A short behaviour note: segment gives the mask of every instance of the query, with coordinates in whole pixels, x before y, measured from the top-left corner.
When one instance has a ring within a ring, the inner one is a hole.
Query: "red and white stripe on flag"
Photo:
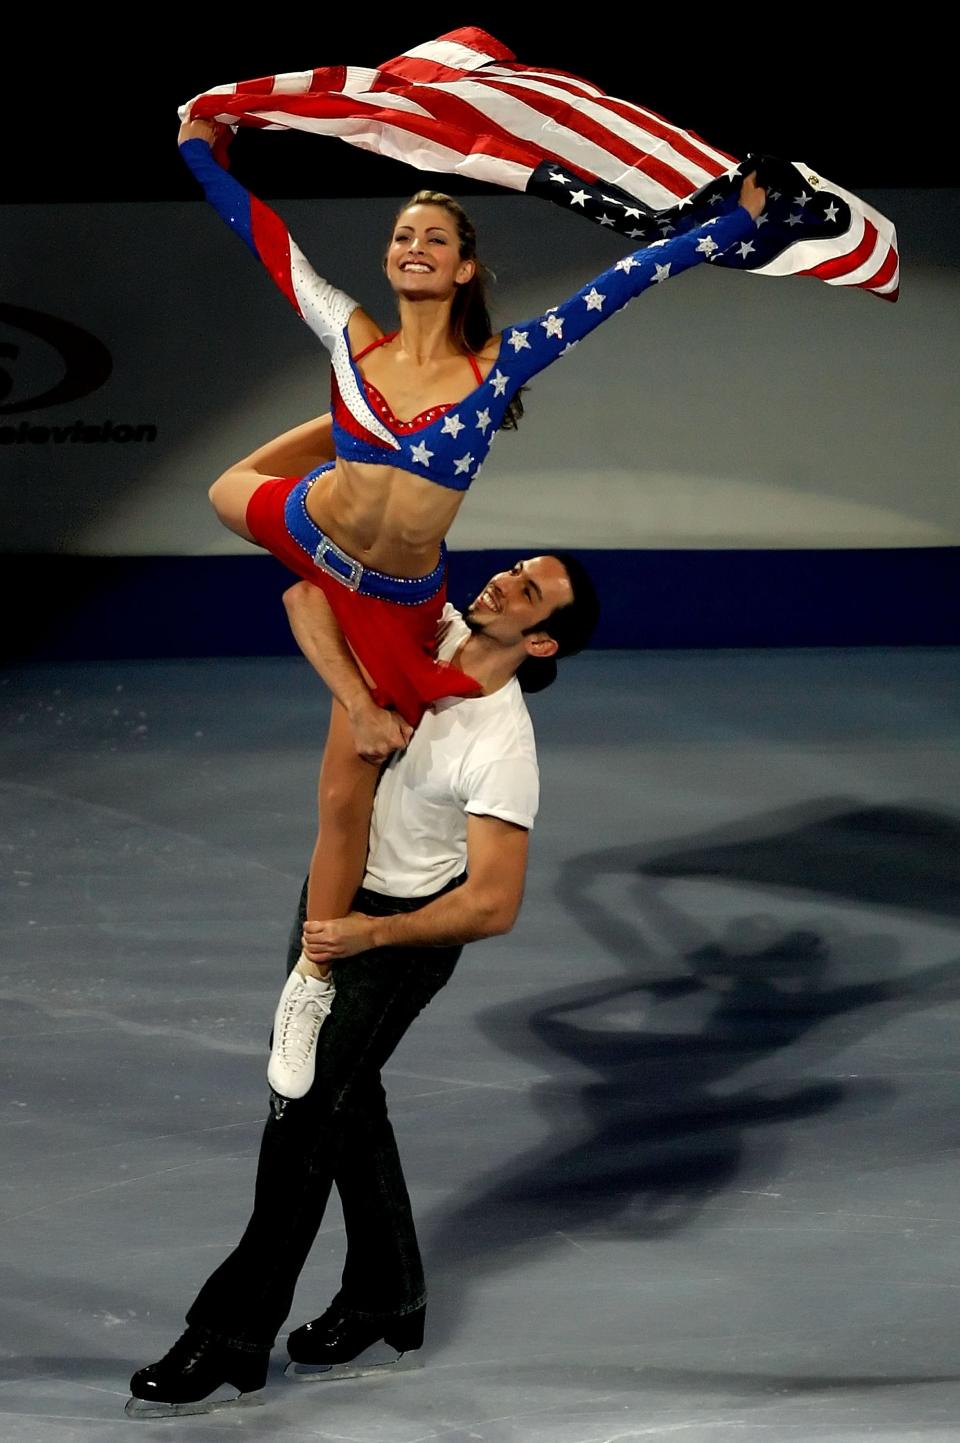
[[[815,276],[831,285],[863,288],[887,299],[896,299],[899,291],[899,259],[895,227],[887,218],[856,196],[833,183],[816,176],[808,167],[796,162],[794,166],[810,183],[841,197],[850,206],[851,224],[844,235],[828,240],[796,245],[788,254],[791,263],[789,273]],[[759,268],[761,273],[782,273],[768,266]]]
[[[579,76],[519,63],[504,45],[477,27],[465,27],[413,48],[375,68],[334,65],[215,87],[182,106],[179,115],[213,119],[228,125],[299,130],[336,137],[349,144],[432,172],[451,173],[523,192],[538,165],[561,164],[587,181],[618,187],[653,212],[672,207],[736,165],[736,159],[638,104],[612,97]],[[852,224],[837,236],[792,245],[767,264],[755,268],[760,274],[811,274],[833,285],[857,286],[895,300],[900,272],[893,224],[855,196],[818,177],[819,191],[839,194],[851,208]],[[800,173],[813,177],[807,167],[797,164]]]

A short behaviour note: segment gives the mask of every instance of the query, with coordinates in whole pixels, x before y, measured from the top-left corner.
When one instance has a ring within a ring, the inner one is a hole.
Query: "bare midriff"
[[[333,467],[316,478],[306,498],[307,514],[341,549],[367,567],[398,577],[411,578],[428,575],[438,565],[440,545],[462,505],[466,492],[440,484],[393,465],[351,461],[337,457]],[[403,353],[401,332],[372,341],[369,330],[380,331],[359,308],[350,317],[351,349],[358,354],[360,380],[373,386],[401,426],[407,426],[433,408],[458,406],[490,370],[499,352],[501,336],[493,336],[474,362],[453,348],[420,366]],[[414,439],[418,433],[413,430],[403,439]]]
[[[399,577],[417,577],[429,574],[437,565],[440,544],[452,524],[466,493],[436,484],[400,468],[338,459],[333,467],[316,478],[307,495],[306,506],[312,521],[346,552],[369,568]]]

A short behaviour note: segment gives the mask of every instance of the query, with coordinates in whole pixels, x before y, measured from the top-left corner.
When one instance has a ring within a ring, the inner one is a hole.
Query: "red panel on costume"
[[[410,606],[356,593],[320,569],[288,533],[283,515],[287,497],[301,478],[280,478],[264,482],[250,498],[245,521],[254,539],[298,575],[323,591],[344,635],[359,661],[375,682],[374,698],[379,706],[393,707],[414,727],[428,707],[445,696],[481,696],[480,684],[457,668],[435,660],[438,625],[446,599],[446,585],[429,601]]]
[[[391,448],[366,428],[352,414],[342,399],[335,372],[331,369],[331,406],[335,422],[342,429],[362,440],[383,450],[386,464],[391,455]]]
[[[290,266],[290,237],[283,223],[275,213],[255,196],[250,196],[250,221],[252,233],[258,254],[276,284],[298,313],[302,314],[292,281]]]

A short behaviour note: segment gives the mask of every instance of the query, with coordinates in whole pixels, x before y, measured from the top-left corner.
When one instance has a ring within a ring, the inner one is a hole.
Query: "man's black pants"
[[[379,1072],[419,1012],[449,980],[462,948],[394,947],[361,954],[334,965],[337,998],[319,1033],[315,1084],[304,1099],[274,1103],[261,1142],[253,1213],[239,1245],[207,1280],[186,1316],[189,1324],[203,1328],[229,1346],[255,1352],[270,1348],[291,1307],[296,1285],[321,1223],[332,1185],[340,1196],[346,1229],[347,1253],[338,1300],[347,1314],[388,1320],[418,1309],[425,1301],[424,1275],[409,1200]],[[353,909],[377,916],[416,910],[434,898],[398,899],[360,890]],[[298,959],[306,889],[292,934],[288,971]]]

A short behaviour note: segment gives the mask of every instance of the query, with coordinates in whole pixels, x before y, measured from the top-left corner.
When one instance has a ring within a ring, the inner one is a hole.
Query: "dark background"
[[[512,49],[520,61],[569,70],[619,96],[644,104],[737,156],[754,149],[806,162],[847,189],[960,185],[952,40],[903,12],[860,6],[854,21],[815,6],[808,25],[786,29],[782,12],[729,3],[705,11],[661,5],[560,8],[551,22],[546,7],[394,7],[385,14],[365,4],[350,18],[332,18],[328,6],[269,12],[218,7],[214,14],[141,16],[133,7],[122,32],[90,11],[74,21],[60,19],[28,49],[34,58],[6,93],[10,128],[4,163],[3,197],[6,201],[53,202],[196,198],[196,188],[175,154],[176,106],[215,84],[329,64],[377,65],[406,49],[462,25],[480,24]],[[314,136],[246,134],[243,141],[243,177],[253,190],[269,196],[404,194],[411,187],[408,168]],[[449,181],[444,186],[464,193],[482,188]]]

